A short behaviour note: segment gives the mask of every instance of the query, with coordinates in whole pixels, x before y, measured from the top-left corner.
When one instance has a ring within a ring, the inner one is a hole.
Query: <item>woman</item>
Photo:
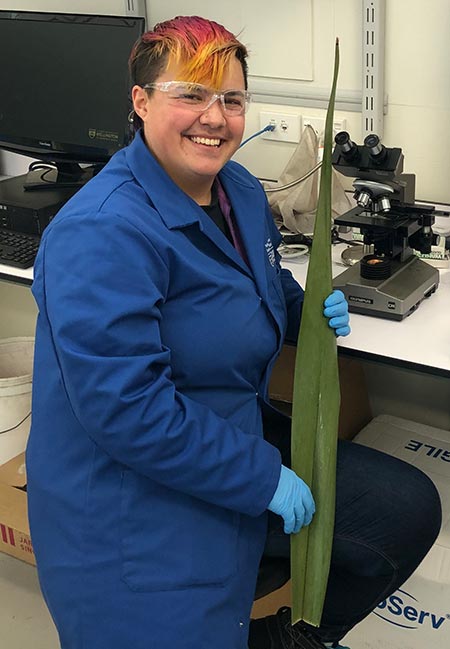
[[[131,145],[120,153],[64,207],[45,232],[35,270],[34,294],[39,307],[36,341],[32,429],[27,453],[30,521],[41,586],[65,649],[245,649],[248,643],[249,619],[259,562],[266,539],[268,508],[284,523],[284,542],[314,515],[314,501],[307,485],[284,465],[278,449],[263,438],[263,421],[267,412],[287,431],[286,420],[267,405],[267,390],[271,369],[287,333],[297,336],[303,292],[287,271],[281,270],[276,250],[280,240],[259,182],[231,159],[241,141],[248,102],[245,47],[220,25],[197,17],[178,17],[145,34],[133,50],[130,61],[135,124],[140,127]],[[347,305],[340,292],[326,299],[325,316],[338,335],[349,333]],[[273,633],[261,625],[254,629],[259,642],[272,641]]]

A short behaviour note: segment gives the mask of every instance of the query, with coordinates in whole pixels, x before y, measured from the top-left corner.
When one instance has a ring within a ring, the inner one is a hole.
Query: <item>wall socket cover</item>
[[[315,129],[319,136],[323,136],[325,127],[326,117],[315,117],[303,116],[303,126],[311,125]],[[334,119],[333,124],[333,130],[335,134],[346,129],[346,119]]]
[[[301,115],[292,113],[281,113],[264,111],[260,113],[260,129],[262,129],[269,124],[274,124],[275,130],[265,132],[260,136],[264,139],[275,141],[298,143],[300,139],[301,131]]]

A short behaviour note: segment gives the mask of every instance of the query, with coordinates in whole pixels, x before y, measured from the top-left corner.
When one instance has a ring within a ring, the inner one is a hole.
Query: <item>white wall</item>
[[[386,0],[386,39],[385,88],[388,100],[383,142],[387,145],[401,147],[405,155],[405,171],[416,173],[417,199],[450,203],[449,163],[450,141],[450,4],[447,0]],[[272,38],[267,38],[264,51],[258,51],[258,74],[261,69],[261,57],[268,62],[277,58],[279,68],[299,55],[299,48],[292,47],[293,33],[300,43],[305,37],[305,27],[290,18],[290,7],[299,5],[303,1],[278,0],[275,4],[268,0],[243,0],[226,3],[213,3],[208,0],[148,0],[147,6],[149,25],[177,14],[198,13],[220,20],[230,17],[226,25],[239,32],[242,42],[251,44],[254,26],[270,21]],[[362,0],[312,0],[312,46],[313,80],[304,84],[309,87],[330,87],[333,64],[332,59],[335,36],[340,38],[341,60],[338,93],[361,89],[362,70],[361,51]],[[295,145],[271,142],[257,138],[246,145],[235,157],[259,177],[276,179],[291,156]],[[324,111],[303,107],[255,104],[250,109],[247,119],[246,137],[260,129],[259,113],[263,110],[294,113],[308,116],[323,115]],[[335,116],[347,118],[347,128],[355,142],[361,142],[360,113],[343,113],[338,111]],[[255,5],[252,25],[241,22],[242,16],[249,17],[248,12],[243,14],[241,6]],[[252,55],[249,61],[252,73]]]
[[[34,335],[35,323],[37,312],[37,308],[32,295],[31,291],[28,287],[11,284],[6,282],[0,281],[0,302],[1,306],[0,329],[0,339],[5,338],[19,336],[30,336]]]

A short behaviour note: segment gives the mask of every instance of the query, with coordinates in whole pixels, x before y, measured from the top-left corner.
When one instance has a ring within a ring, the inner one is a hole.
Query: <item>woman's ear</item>
[[[133,103],[134,112],[140,117],[142,121],[145,121],[145,118],[148,112],[148,102],[149,98],[147,92],[140,86],[136,85],[132,87],[131,95]]]

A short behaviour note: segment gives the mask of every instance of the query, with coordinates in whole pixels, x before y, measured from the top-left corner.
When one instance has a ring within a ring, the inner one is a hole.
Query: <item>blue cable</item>
[[[240,144],[239,148],[240,148],[254,138],[260,135],[265,132],[275,130],[275,125],[271,124],[268,124],[267,126],[250,136]]]

